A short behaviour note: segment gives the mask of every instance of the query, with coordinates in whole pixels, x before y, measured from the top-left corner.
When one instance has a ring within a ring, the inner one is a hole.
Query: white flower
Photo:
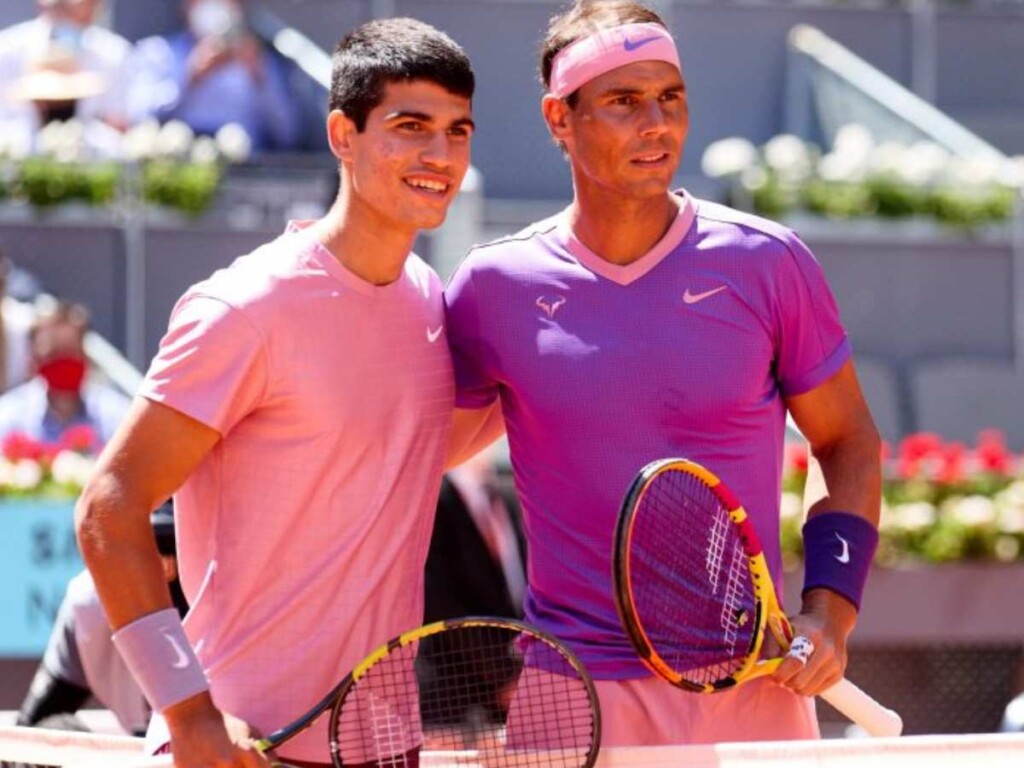
[[[80,487],[85,485],[89,478],[93,467],[93,460],[74,451],[64,450],[57,454],[51,466],[51,473],[55,482],[60,484],[71,485]]]
[[[238,163],[245,162],[250,157],[252,149],[252,141],[248,134],[242,126],[236,123],[228,123],[218,130],[215,137],[217,147],[226,160],[232,163]]]
[[[780,518],[784,520],[799,518],[803,516],[803,504],[800,496],[791,492],[787,492],[782,494],[780,509]]]
[[[122,141],[122,150],[126,158],[133,161],[142,161],[155,156],[158,138],[161,130],[159,122],[154,119],[147,119],[132,127],[125,135]]]
[[[873,148],[867,159],[867,167],[873,175],[896,175],[899,171],[900,164],[907,149],[904,145],[898,142],[891,141],[880,144]]]
[[[204,164],[212,164],[218,162],[220,155],[216,142],[213,138],[206,136],[202,136],[197,138],[192,148],[190,158],[193,163]]]
[[[718,178],[736,174],[753,165],[757,162],[758,156],[757,150],[751,142],[746,139],[738,137],[731,137],[714,142],[708,146],[702,156],[701,165],[703,171],[708,177]]]
[[[20,490],[31,490],[38,486],[42,480],[43,476],[43,471],[40,465],[35,461],[28,459],[22,459],[15,463],[12,469],[10,480],[11,487]]]
[[[943,148],[933,142],[921,141],[909,147],[898,160],[895,173],[905,182],[915,186],[923,186],[933,183],[942,176],[949,162],[950,156]]]
[[[993,499],[978,495],[973,495],[960,499],[954,498],[949,500],[948,507],[953,518],[960,523],[969,527],[980,527],[992,524],[996,521],[996,508]]]
[[[748,167],[741,172],[740,181],[744,188],[750,191],[755,191],[760,189],[766,185],[769,179],[767,171],[763,167],[756,165]]]
[[[996,541],[994,545],[994,553],[997,559],[1002,562],[1011,562],[1017,559],[1020,553],[1020,542],[1015,538],[1011,536],[1000,536]]]
[[[54,156],[61,143],[63,136],[62,131],[64,126],[58,121],[51,121],[42,127],[39,131],[37,137],[37,147],[40,154]]]
[[[1007,186],[1024,190],[1024,155],[1018,155],[1007,160],[1002,166],[999,173],[999,182]]]
[[[848,124],[843,126],[837,131],[833,143],[833,152],[864,162],[875,146],[874,138],[868,128],[859,124]]]
[[[968,187],[983,187],[991,185],[996,182],[1000,171],[1000,161],[994,157],[981,156],[983,157],[968,158],[956,157],[951,160],[947,167],[946,177],[949,182],[955,186]]]
[[[14,465],[8,460],[6,458],[0,457],[0,487],[10,486],[12,480],[14,471]]]
[[[811,169],[811,156],[806,145],[799,137],[789,134],[781,134],[771,139],[764,147],[764,155],[767,165],[784,179],[796,181],[807,177]]]
[[[190,152],[194,137],[194,133],[190,127],[182,121],[172,120],[162,126],[157,136],[154,148],[155,155],[167,157],[184,157]]]
[[[835,152],[831,152],[822,157],[818,164],[817,173],[824,181],[852,183],[862,181],[864,177],[866,157],[861,157],[850,154],[842,154]]]
[[[65,122],[54,121],[49,123],[42,128],[38,135],[38,146],[40,153],[51,157],[61,162],[73,162],[83,159],[85,154],[84,127],[80,121],[72,119]]]
[[[998,524],[999,530],[1005,533],[1010,533],[1019,534],[1024,533],[1024,506],[1006,506],[999,509],[998,518]]]
[[[921,501],[898,505],[892,509],[892,525],[909,531],[922,530],[931,526],[936,522],[937,512],[935,506],[929,502]]]

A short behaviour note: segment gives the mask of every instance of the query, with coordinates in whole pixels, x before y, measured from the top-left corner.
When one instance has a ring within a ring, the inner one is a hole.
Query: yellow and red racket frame
[[[635,478],[622,504],[617,522],[613,552],[613,576],[615,599],[620,619],[641,661],[653,672],[678,687],[701,693],[712,693],[733,687],[740,682],[774,672],[782,659],[759,661],[767,626],[784,650],[788,649],[792,633],[789,623],[781,610],[760,541],[746,511],[732,492],[714,473],[697,463],[682,458],[669,458],[655,461],[645,466]],[[696,478],[715,494],[733,524],[738,528],[742,546],[748,561],[754,593],[755,611],[755,630],[740,668],[730,675],[712,683],[698,683],[687,679],[660,656],[647,635],[635,609],[630,571],[631,543],[634,524],[645,495],[658,477],[667,472],[684,472]]]

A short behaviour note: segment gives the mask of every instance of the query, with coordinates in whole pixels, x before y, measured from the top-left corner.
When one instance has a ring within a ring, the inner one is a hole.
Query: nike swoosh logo
[[[634,51],[645,45],[658,39],[659,39],[659,36],[653,36],[633,41],[628,38],[624,39],[623,47],[625,51],[630,52]]]
[[[834,556],[837,561],[843,564],[848,564],[850,561],[849,544],[844,538],[837,533],[835,533],[836,538],[842,543],[842,553]]]
[[[175,660],[172,664],[172,667],[176,669],[185,669],[189,664],[189,659],[174,637],[166,633],[162,633],[165,638],[171,646],[174,651],[176,656]]]
[[[426,333],[427,340],[431,343],[435,343],[440,336],[443,330],[443,325],[433,329],[427,328]]]
[[[689,288],[686,289],[683,299],[686,304],[695,304],[728,288],[725,284],[718,287],[701,293],[695,294],[690,292]]]

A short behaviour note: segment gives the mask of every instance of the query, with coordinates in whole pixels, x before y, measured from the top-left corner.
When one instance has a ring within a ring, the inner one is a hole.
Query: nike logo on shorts
[[[441,334],[443,330],[443,325],[434,329],[426,328],[426,335],[428,342],[433,343],[437,341]]]

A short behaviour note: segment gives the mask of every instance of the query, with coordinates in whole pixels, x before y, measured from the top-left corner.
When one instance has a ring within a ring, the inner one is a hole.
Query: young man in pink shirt
[[[166,335],[124,425],[109,444],[76,510],[79,543],[113,628],[115,641],[158,715],[150,727],[150,746],[171,745],[177,768],[264,766],[268,760],[251,747],[250,728],[267,734],[300,716],[377,644],[419,622],[422,612],[424,563],[451,425],[454,395],[439,279],[410,249],[419,229],[439,226],[469,167],[473,73],[463,51],[443,33],[410,18],[369,22],[341,40],[334,57],[327,135],[341,171],[340,195],[324,219],[290,224],[283,235],[189,289],[174,308]],[[175,492],[181,582],[192,608],[182,626],[172,608],[148,522],[150,509]],[[279,758],[298,766],[330,765],[325,720],[283,746]]]
[[[542,49],[543,114],[552,137],[565,149],[573,181],[574,201],[565,211],[510,237],[473,249],[445,290],[457,390],[458,420],[504,415],[529,552],[526,619],[569,643],[596,680],[603,711],[602,743],[613,745],[809,738],[818,734],[811,697],[839,679],[875,544],[880,498],[879,439],[857,383],[846,335],[820,266],[793,231],[671,188],[690,125],[686,90],[676,45],[658,15],[634,1],[579,2],[553,20]],[[617,510],[637,470],[654,459],[683,455],[705,465],[738,493],[757,528],[776,580],[782,576],[778,532],[781,458],[787,408],[808,438],[827,480],[828,497],[814,505],[804,532],[807,574],[802,605],[792,624],[818,648],[803,665],[787,658],[775,675],[711,696],[691,696],[652,676],[639,661],[619,621],[613,598],[611,556]]]

